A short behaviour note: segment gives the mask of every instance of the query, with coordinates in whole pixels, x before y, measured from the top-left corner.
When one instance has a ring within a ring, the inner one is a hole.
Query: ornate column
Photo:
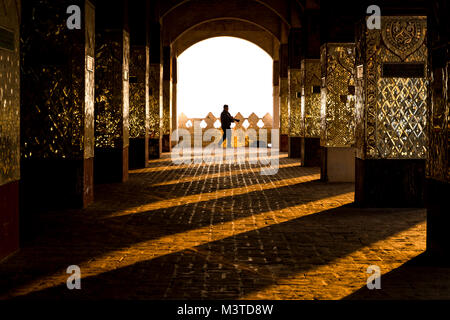
[[[301,112],[300,116],[301,138],[301,160],[303,166],[320,166],[320,148],[321,102],[321,83],[320,76],[321,74],[320,59],[303,59],[301,62],[300,85],[301,89]]]
[[[301,158],[301,139],[302,131],[300,118],[301,116],[301,86],[300,82],[301,74],[300,68],[301,64],[301,46],[302,34],[300,28],[291,28],[289,36],[289,67],[288,72],[289,94],[288,106],[289,122],[289,140],[288,149],[290,158]]]
[[[273,128],[275,129],[279,129],[280,127],[280,118],[279,91],[279,61],[274,59],[273,64]]]
[[[114,16],[102,16],[104,20],[99,23],[96,34],[96,55],[97,59],[96,68],[95,136],[95,183],[122,182],[128,180],[129,136],[129,69],[130,41],[128,28],[122,8],[118,7],[114,12]],[[111,4],[107,1],[102,1],[97,4],[97,10],[108,10]],[[125,6],[127,0],[123,0]]]
[[[29,236],[34,231],[37,212],[41,209],[67,207],[84,207],[93,201],[94,134],[94,86],[95,56],[95,9],[89,1],[47,1],[23,1],[21,35],[21,55],[22,61],[21,72],[21,228]],[[69,30],[66,23],[68,17],[62,9],[71,5],[78,5],[81,10],[81,29]]]
[[[321,166],[320,131],[320,117],[321,103],[320,99],[321,83],[320,50],[320,27],[321,21],[319,8],[312,3],[308,3],[304,13],[303,30],[303,46],[302,50],[304,59],[301,62],[301,73],[300,77],[301,95],[301,125],[302,129],[301,148],[301,162],[303,166]]]
[[[16,8],[16,1],[10,0],[3,2],[5,11],[0,11],[0,64],[0,72],[3,76],[0,79],[0,261],[14,252],[19,249],[19,190],[20,168],[20,49],[19,36],[20,38],[20,19],[21,13],[20,0]]]
[[[174,55],[172,58],[172,92],[171,91],[172,99],[172,113],[171,122],[172,132],[176,130],[178,126],[177,107],[177,57]],[[171,146],[172,146],[176,145],[177,141],[171,141]]]
[[[450,49],[449,42],[450,28],[447,15],[449,4],[445,0],[440,0],[433,3],[434,9],[428,20],[429,34],[429,78],[430,84],[428,94],[428,112],[427,116],[428,128],[428,136],[426,168],[427,220],[427,252],[439,258],[448,260],[450,253],[450,239],[448,235],[448,228],[450,224],[450,202],[448,198],[450,191],[450,134],[449,130],[450,110]]]
[[[129,120],[130,130],[129,153],[129,168],[145,168],[148,161],[148,138],[149,94],[149,62],[148,57],[149,55],[148,46],[138,46],[136,45],[131,47],[130,58],[130,101]]]
[[[321,46],[321,73],[322,77],[321,90],[321,138],[322,154],[321,179],[325,181],[336,182],[349,182],[354,181],[355,136],[354,132],[355,124],[355,92],[354,75],[355,47],[353,43],[326,43]]]
[[[148,31],[149,35],[149,63],[150,61],[149,70],[149,130],[148,153],[149,158],[153,159],[155,158],[159,158],[162,151],[161,138],[161,126],[162,106],[160,102],[161,82],[162,67],[161,62],[161,39],[160,34],[161,30],[159,22],[154,22],[150,24]]]
[[[130,69],[129,84],[130,98],[129,121],[130,130],[129,145],[129,168],[146,168],[148,161],[149,115],[149,64],[148,21],[148,9],[145,2],[130,2],[130,15],[134,16],[130,23]]]
[[[172,61],[171,50],[170,46],[163,47],[162,64],[161,84],[160,101],[162,107],[161,120],[161,138],[162,152],[170,152],[171,150],[172,116],[172,92],[171,71]]]
[[[289,95],[288,68],[288,44],[281,44],[280,47],[279,56],[280,60],[279,65],[279,107],[280,129],[280,152],[288,152],[289,136]]]
[[[355,201],[362,206],[379,207],[420,207],[424,205],[425,165],[427,142],[427,89],[428,81],[425,75],[427,68],[426,17],[412,16],[382,16],[381,21],[381,29],[368,29],[364,20],[357,35],[356,57],[357,82],[356,173]]]

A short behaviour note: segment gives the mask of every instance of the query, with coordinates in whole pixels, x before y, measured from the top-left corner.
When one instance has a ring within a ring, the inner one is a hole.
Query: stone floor
[[[129,182],[96,186],[94,204],[83,210],[68,210],[38,214],[33,226],[34,236],[19,252],[0,264],[0,298],[67,299],[102,299],[106,298],[137,299],[406,299],[450,299],[450,269],[429,265],[422,261],[426,236],[426,212],[422,209],[361,209],[353,206],[354,186],[349,183],[328,184],[319,181],[319,168],[300,168],[298,160],[288,159],[286,154],[279,154],[279,171],[273,175],[261,175],[261,164],[240,163],[174,164],[167,153],[163,158],[151,161],[149,168],[131,171]],[[378,265],[382,273],[380,290],[367,290],[366,285],[369,265]],[[70,264],[81,267],[81,290],[68,290],[66,284]]]

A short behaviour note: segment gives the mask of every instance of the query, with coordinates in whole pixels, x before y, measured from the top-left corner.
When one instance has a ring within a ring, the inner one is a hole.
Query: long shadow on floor
[[[72,298],[85,299],[164,299],[236,299],[261,290],[276,283],[279,279],[287,279],[295,275],[317,267],[331,264],[337,259],[345,256],[370,244],[386,238],[424,221],[425,215],[424,210],[364,210],[345,206],[302,217],[286,222],[247,232],[192,248],[140,262],[82,279],[82,289],[69,291],[65,284],[29,294],[19,298],[32,299],[68,299]]]
[[[413,300],[424,299],[429,300],[450,299],[450,263],[442,264],[430,257],[427,253],[423,253],[390,272],[381,275],[381,289],[374,289],[370,290],[365,286],[345,298],[347,300],[392,300],[415,299]]]
[[[39,229],[41,235],[29,246],[22,249],[19,253],[0,265],[0,294],[4,294],[11,289],[43,276],[50,275],[59,270],[73,264],[78,264],[109,252],[161,237],[185,232],[203,227],[227,222],[257,214],[262,214],[275,210],[284,209],[353,191],[353,184],[340,184],[339,187],[317,181],[312,181],[284,187],[252,192],[236,196],[229,196],[217,199],[138,213],[105,219],[99,219],[100,214],[94,210],[72,211],[50,215],[39,221],[35,228]]]

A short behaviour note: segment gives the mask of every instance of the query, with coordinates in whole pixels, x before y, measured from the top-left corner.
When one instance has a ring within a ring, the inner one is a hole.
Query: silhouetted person
[[[223,141],[227,140],[227,147],[231,148],[231,123],[235,122],[235,121],[239,122],[241,120],[233,118],[229,112],[229,108],[228,105],[224,105],[223,109],[224,109],[222,113],[221,114],[221,126],[223,131],[223,135],[221,140],[219,141],[218,146],[220,147],[223,142]]]

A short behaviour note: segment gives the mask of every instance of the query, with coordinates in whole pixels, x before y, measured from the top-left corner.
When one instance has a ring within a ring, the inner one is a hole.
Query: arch
[[[250,0],[256,2],[265,6],[271,10],[281,18],[285,23],[290,24],[290,6],[291,4],[289,0],[279,1],[281,0]],[[160,2],[159,12],[159,16],[161,20],[172,11],[178,7],[192,0],[164,0]],[[303,6],[299,1],[295,1],[294,5],[295,4],[299,11],[303,11]]]
[[[201,41],[211,38],[223,36],[227,36],[234,37],[246,40],[258,46],[274,59],[278,56],[279,41],[271,34],[256,25],[244,21],[228,19],[222,19],[205,22],[184,32],[173,44],[173,49],[176,56],[178,56],[191,46]]]
[[[206,1],[200,0],[193,0],[182,3],[174,8],[161,19],[162,29],[162,37],[163,45],[167,46],[174,42],[184,33],[189,30],[206,22],[217,20],[239,20],[254,24],[273,35],[276,39],[280,40],[282,35],[283,28],[288,29],[289,25],[283,20],[272,10],[266,6],[256,1],[228,0],[226,2],[219,0],[210,0]]]

